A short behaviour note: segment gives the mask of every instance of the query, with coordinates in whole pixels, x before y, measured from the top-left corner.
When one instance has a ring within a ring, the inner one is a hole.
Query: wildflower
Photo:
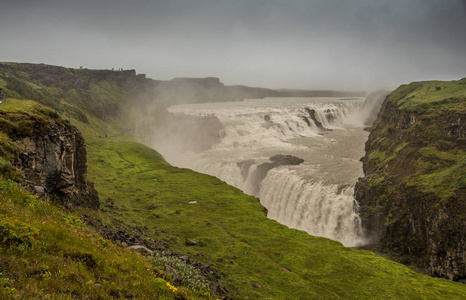
[[[179,290],[168,282],[166,282],[166,285],[169,289],[175,293]]]

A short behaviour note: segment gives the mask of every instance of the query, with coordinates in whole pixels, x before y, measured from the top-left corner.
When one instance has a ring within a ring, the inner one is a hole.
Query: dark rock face
[[[319,130],[323,132],[327,131],[331,131],[331,130],[324,127],[321,122],[316,119],[316,113],[314,109],[306,108],[305,109],[308,113],[310,117]],[[309,126],[310,126],[310,124],[309,120],[305,117],[305,119],[304,119]]]
[[[359,211],[363,226],[368,236],[380,249],[398,257],[404,263],[415,264],[430,275],[447,278],[451,280],[462,281],[466,279],[466,187],[461,182],[461,167],[455,160],[447,159],[451,153],[459,153],[466,150],[464,139],[466,131],[466,117],[464,112],[451,109],[449,111],[433,110],[420,111],[404,109],[388,97],[384,103],[366,144],[366,156],[362,159],[365,177],[360,178],[355,188],[355,196],[360,206]],[[439,175],[450,176],[444,183],[428,181],[430,177]],[[454,166],[459,166],[458,175],[445,175],[441,171],[456,172]],[[454,180],[459,180],[457,184],[451,184]],[[431,187],[438,184],[437,188]]]
[[[84,139],[78,129],[66,121],[61,124],[54,124],[47,127],[45,133],[22,137],[20,140],[23,146],[16,161],[16,166],[22,170],[29,185],[33,186],[36,191],[43,189],[50,196],[54,202],[67,207],[82,206],[98,209],[99,205],[99,201],[97,193],[93,186],[93,184],[87,181],[87,163],[86,150]]]
[[[286,155],[278,154],[269,158],[271,162],[261,163],[256,169],[254,173],[254,177],[252,179],[252,184],[256,189],[254,193],[256,196],[260,190],[260,184],[264,179],[267,175],[268,172],[272,169],[282,165],[298,165],[304,162],[304,160],[300,158],[290,155]],[[246,161],[247,164],[250,161]]]

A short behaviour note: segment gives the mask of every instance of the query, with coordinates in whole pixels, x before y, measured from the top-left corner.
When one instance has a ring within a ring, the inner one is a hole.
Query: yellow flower
[[[167,287],[172,291],[176,293],[178,289],[170,284],[171,283],[166,282]]]

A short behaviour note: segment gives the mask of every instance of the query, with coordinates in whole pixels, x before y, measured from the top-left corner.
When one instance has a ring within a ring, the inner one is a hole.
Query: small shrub
[[[38,229],[23,222],[6,217],[0,221],[0,246],[7,248],[15,247],[26,248],[31,247],[35,239],[39,233]]]
[[[101,237],[99,237],[97,238],[97,242],[100,246],[105,247],[107,247],[109,243],[108,242],[108,241]]]
[[[35,196],[31,195],[27,195],[24,197],[24,201],[23,203],[30,208],[35,208],[37,206],[38,202],[37,198]]]
[[[9,284],[10,282],[9,278],[4,276],[4,275],[1,271],[0,274],[0,286],[4,286]]]
[[[64,218],[64,220],[69,226],[74,228],[77,227],[81,227],[85,226],[85,225],[78,216],[69,214],[71,215],[66,215]]]
[[[168,266],[174,269],[179,277],[181,284],[192,288],[201,291],[209,291],[209,282],[197,269],[176,257],[175,256],[171,256],[169,252],[163,252],[161,253],[157,252],[152,259],[151,259],[155,266],[159,267],[163,267]]]

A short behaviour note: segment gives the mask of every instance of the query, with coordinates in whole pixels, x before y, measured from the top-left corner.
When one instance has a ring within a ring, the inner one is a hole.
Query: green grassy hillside
[[[1,293],[20,296],[24,289],[27,297],[37,294],[38,299],[47,294],[58,299],[73,289],[81,297],[98,295],[95,291],[102,288],[102,298],[133,296],[139,299],[151,299],[147,296],[152,290],[156,297],[179,297],[180,291],[174,295],[173,288],[160,279],[153,279],[152,270],[171,276],[161,271],[172,257],[179,262],[175,255],[170,257],[169,252],[185,255],[192,266],[205,270],[206,278],[193,275],[183,282],[186,297],[193,298],[203,296],[199,289],[208,280],[226,288],[228,297],[239,299],[462,299],[466,296],[465,285],[416,273],[408,268],[367,251],[345,248],[338,242],[311,236],[301,231],[290,229],[267,218],[257,198],[251,197],[215,178],[171,166],[155,151],[142,145],[133,137],[121,134],[123,128],[131,128],[130,124],[122,122],[122,114],[101,115],[79,104],[79,115],[66,108],[58,111],[81,130],[87,142],[89,179],[94,182],[101,201],[101,211],[77,208],[75,216],[47,204],[48,209],[57,213],[42,214],[42,209],[32,210],[20,200],[12,200],[16,212],[6,209],[1,210],[4,216],[26,223],[33,229],[24,231],[30,237],[32,247],[18,249],[2,245],[0,254],[9,261],[20,259],[25,267],[46,265],[45,270],[36,270],[27,274],[36,280],[14,275],[12,268],[4,269],[4,279],[0,287]],[[96,230],[119,229],[146,237],[147,242],[160,250],[154,262],[158,269],[144,260],[104,240],[101,246],[101,238],[82,226],[77,216],[83,216],[83,220],[92,220]],[[57,84],[53,86],[25,75],[19,76],[0,74],[4,81],[20,80],[22,85],[36,84],[46,94],[57,88],[68,104],[72,87]],[[88,95],[95,106],[113,101],[120,109],[131,100],[130,89],[120,91],[129,97],[104,99]],[[70,270],[82,270],[74,288],[68,288],[72,275],[60,279],[59,267],[63,261],[65,265],[74,264]],[[10,84],[7,92],[34,99],[35,93],[25,94]],[[95,84],[113,86],[117,82],[107,79]],[[8,193],[0,197],[3,205],[10,205]],[[54,286],[39,280],[44,277],[53,277]],[[77,103],[84,100],[83,91],[77,90]],[[86,260],[94,261],[99,268],[88,268]],[[51,97],[44,96],[40,103],[56,102]],[[76,251],[82,259],[72,260]],[[41,226],[49,226],[51,234]],[[53,234],[56,226],[61,230]],[[71,224],[65,219],[72,219]]]
[[[95,182],[102,200],[109,198],[114,199],[114,207],[97,212],[85,211],[109,225],[117,219],[151,233],[155,240],[166,241],[164,247],[180,252],[201,263],[210,265],[215,272],[221,275],[221,279],[230,291],[238,291],[233,297],[240,299],[247,296],[251,299],[330,299],[338,298],[359,299],[462,299],[466,294],[466,286],[441,279],[437,279],[415,273],[404,266],[385,259],[370,252],[345,248],[340,243],[322,238],[313,237],[301,231],[290,229],[267,218],[257,198],[251,197],[213,177],[196,173],[190,170],[175,168],[166,163],[159,154],[128,137],[117,137],[103,139],[88,137],[90,178]],[[187,245],[186,241],[195,241],[197,245]],[[157,208],[150,209],[151,204]]]

